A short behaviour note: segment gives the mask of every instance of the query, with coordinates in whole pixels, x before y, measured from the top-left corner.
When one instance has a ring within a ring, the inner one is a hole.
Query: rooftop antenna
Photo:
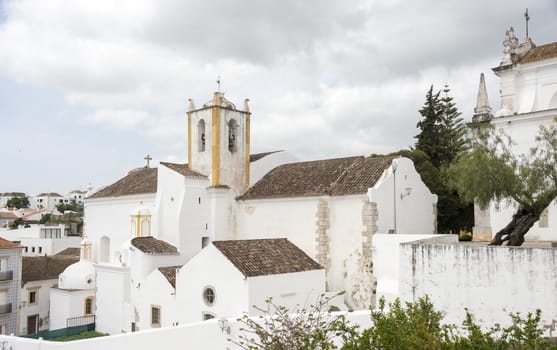
[[[530,19],[528,12],[528,8],[526,8],[526,10],[524,14],[525,19],[526,23],[526,38],[530,37],[529,36],[528,31],[528,23]]]
[[[220,92],[221,88],[221,79],[219,74],[217,81],[216,82],[218,86],[218,91],[220,94],[221,90]]]

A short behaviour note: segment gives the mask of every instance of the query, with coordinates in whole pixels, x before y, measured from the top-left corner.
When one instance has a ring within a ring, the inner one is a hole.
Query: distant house
[[[57,193],[53,192],[49,192],[47,193],[41,193],[34,197],[34,207],[37,209],[44,209],[55,210],[57,205],[62,204],[66,204],[70,203],[69,198],[63,196]]]
[[[5,193],[0,193],[0,208],[8,207],[7,206],[7,202],[11,199],[15,197],[27,197],[27,194],[26,194],[22,192],[3,192]]]
[[[24,257],[22,259],[21,295],[20,324],[19,334],[33,334],[43,330],[49,330],[50,309],[50,291],[53,286],[57,284],[59,275],[70,265],[79,261],[79,252],[77,257],[72,255],[64,255]]]
[[[18,334],[18,316],[20,297],[20,287],[22,256],[22,246],[0,237],[0,334]]]
[[[13,212],[9,211],[3,211],[5,212],[0,212],[0,228],[9,228],[13,223],[13,222],[19,218],[20,217]]]
[[[67,196],[65,197],[69,198],[70,202],[72,202],[83,205],[84,201],[85,198],[88,192],[89,191],[76,190],[72,190],[74,191],[69,192]]]

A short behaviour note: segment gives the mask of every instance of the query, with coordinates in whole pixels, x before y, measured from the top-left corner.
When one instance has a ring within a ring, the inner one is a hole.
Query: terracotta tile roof
[[[547,44],[533,47],[520,59],[518,63],[528,63],[540,61],[551,58],[557,57],[557,42]]]
[[[57,193],[51,192],[47,192],[49,193],[41,193],[36,196],[37,197],[63,197],[63,196]]]
[[[54,256],[71,256],[79,258],[81,254],[81,249],[79,248],[67,248],[55,254]]]
[[[0,238],[0,249],[5,249],[20,248],[24,248],[18,244],[12,242],[1,237]]]
[[[384,170],[389,167],[394,157],[359,157],[352,157],[284,164],[273,169],[254,185],[243,195],[239,199],[243,200],[269,198],[280,198],[331,195],[336,196],[358,194],[365,194],[368,188],[373,186],[381,176]]]
[[[282,239],[265,239],[243,240],[213,241],[212,244],[236,266],[244,276],[250,277],[298,272],[323,269],[323,267],[313,260],[295,245],[283,237]]]
[[[89,197],[90,198],[116,197],[121,196],[139,194],[156,193],[157,189],[157,168],[149,168],[145,167],[132,170],[124,177],[112,184],[100,190]]]
[[[144,253],[148,254],[159,255],[174,255],[178,254],[177,248],[174,246],[164,241],[154,238],[156,237],[148,236],[146,237],[137,237],[132,239],[131,242],[132,245]]]
[[[250,162],[255,162],[269,155],[274,153],[283,152],[283,150],[277,150],[279,151],[274,151],[261,153],[253,154],[250,155]]]
[[[79,261],[79,257],[65,256],[58,256],[50,256],[22,257],[22,276],[21,283],[22,287],[28,282],[45,280],[58,279],[59,275],[69,266]]]
[[[172,266],[168,267],[160,267],[158,268],[159,270],[168,281],[173,288],[177,287],[176,286],[176,271],[182,266]]]
[[[188,164],[180,164],[164,162],[160,162],[160,164],[186,177],[204,179],[208,179],[208,177],[202,174],[192,170],[188,168]]]
[[[17,215],[12,212],[0,212],[0,219],[17,219],[18,217]]]

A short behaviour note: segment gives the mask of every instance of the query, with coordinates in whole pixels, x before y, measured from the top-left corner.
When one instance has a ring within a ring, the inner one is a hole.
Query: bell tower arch
[[[225,98],[223,92],[215,92],[212,99],[200,108],[195,107],[193,100],[189,99],[188,122],[188,165],[190,169],[209,176],[213,187],[227,186],[239,193],[245,191],[249,184],[250,124],[250,114],[247,98],[244,102],[243,110],[239,109],[230,101]]]

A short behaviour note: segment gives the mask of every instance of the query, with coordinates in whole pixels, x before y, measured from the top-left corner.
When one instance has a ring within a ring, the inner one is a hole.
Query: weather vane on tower
[[[221,90],[220,92],[221,88],[221,79],[219,74],[217,81],[216,82],[218,87],[218,91],[220,94]]]

